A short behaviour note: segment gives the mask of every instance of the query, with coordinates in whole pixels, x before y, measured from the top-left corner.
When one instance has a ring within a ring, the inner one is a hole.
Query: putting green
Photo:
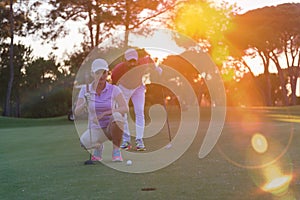
[[[152,199],[239,199],[252,200],[281,199],[276,193],[284,191],[282,198],[287,199],[300,199],[300,185],[299,174],[300,158],[299,154],[300,126],[296,121],[286,121],[277,119],[293,119],[300,115],[300,108],[283,109],[249,108],[228,108],[227,117],[222,134],[216,146],[209,155],[202,159],[198,159],[198,153],[209,123],[210,115],[208,110],[201,111],[202,116],[199,129],[195,139],[190,147],[180,158],[170,165],[162,169],[149,173],[136,174],[120,172],[100,163],[88,166],[82,164],[90,156],[80,147],[74,123],[67,121],[65,117],[38,120],[26,119],[0,118],[0,175],[1,179],[0,188],[0,199]],[[256,133],[263,134],[269,144],[266,157],[262,154],[256,154],[251,146],[251,136]],[[165,126],[158,135],[144,140],[149,150],[160,148],[169,142]],[[170,115],[171,132],[175,133],[178,128],[178,118]],[[279,159],[266,166],[260,166],[261,162],[271,161],[278,158]],[[291,173],[292,178],[290,182],[280,183],[289,178],[287,173]],[[281,157],[277,157],[284,149],[285,153]],[[268,180],[264,180],[260,177],[268,177]],[[252,168],[248,166],[258,166],[257,168]]]

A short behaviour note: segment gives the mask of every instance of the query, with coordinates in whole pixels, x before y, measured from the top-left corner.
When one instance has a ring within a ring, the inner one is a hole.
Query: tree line
[[[114,30],[124,30],[124,38],[118,38],[115,42],[116,46],[126,48],[129,44],[129,34],[150,35],[153,31],[148,24],[158,23],[192,38],[201,46],[201,50],[209,53],[219,68],[223,78],[228,100],[228,106],[267,106],[296,105],[300,103],[296,93],[296,84],[299,77],[300,57],[300,3],[290,3],[256,9],[238,15],[239,8],[224,2],[218,5],[201,0],[183,1],[147,0],[133,1],[129,0],[115,1],[101,1],[95,0],[85,1],[77,0],[21,1],[7,0],[0,2],[0,54],[0,110],[4,116],[27,117],[47,117],[65,115],[72,106],[72,89],[75,76],[82,62],[93,48],[111,36]],[[69,21],[84,24],[82,34],[84,39],[79,50],[75,50],[64,61],[60,61],[51,53],[47,59],[33,56],[31,48],[15,41],[15,36],[25,38],[32,34],[38,37],[45,43],[55,42],[59,38],[66,36],[69,30],[64,24]],[[199,97],[199,103],[205,98],[209,102],[209,94],[205,85],[205,78],[193,71],[190,65],[180,60],[180,56],[169,56],[164,61],[187,77]],[[261,58],[265,72],[258,76],[254,76],[252,70],[261,66],[251,66],[244,60],[245,56],[255,56]],[[177,45],[189,50],[198,50],[186,46],[178,40]],[[278,73],[270,73],[270,67],[271,63],[275,65]],[[150,89],[148,96],[155,95]]]

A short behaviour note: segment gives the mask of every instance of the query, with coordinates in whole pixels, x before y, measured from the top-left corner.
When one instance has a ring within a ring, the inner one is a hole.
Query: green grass
[[[38,119],[36,118],[32,119],[28,118],[19,118],[1,117],[0,115],[0,128],[12,128],[17,127],[15,128],[22,127],[29,127],[44,126],[51,125],[55,126],[58,125],[62,125],[69,124],[66,116],[51,118],[42,118]]]
[[[228,200],[237,199],[250,200],[254,199],[265,200],[283,199],[261,191],[252,180],[251,176],[255,169],[249,169],[238,166],[233,161],[242,165],[248,162],[255,162],[262,157],[258,156],[252,160],[246,160],[245,156],[249,150],[249,142],[251,134],[259,132],[265,135],[268,139],[276,141],[282,145],[272,149],[271,153],[278,154],[284,145],[288,143],[291,133],[293,137],[286,153],[279,161],[283,167],[292,166],[294,177],[290,186],[290,191],[295,199],[300,199],[300,158],[299,154],[300,126],[297,120],[300,115],[300,110],[297,106],[290,109],[282,108],[248,108],[228,108],[226,123],[218,144],[208,156],[203,159],[198,159],[198,152],[209,123],[209,111],[204,110],[198,133],[193,143],[180,159],[165,168],[151,173],[141,174],[133,174],[116,171],[100,163],[94,165],[86,166],[82,163],[88,159],[88,154],[79,146],[77,133],[75,129],[74,123],[67,121],[66,117],[47,119],[28,119],[0,118],[0,199],[113,199],[141,199],[145,200],[160,199],[203,199]],[[164,128],[164,133],[144,141],[149,148],[158,141],[167,141],[167,135]],[[176,132],[178,125],[178,119],[171,116],[170,121],[172,133]],[[155,188],[155,191],[142,191],[141,188]],[[282,120],[286,118],[291,119],[288,121]]]

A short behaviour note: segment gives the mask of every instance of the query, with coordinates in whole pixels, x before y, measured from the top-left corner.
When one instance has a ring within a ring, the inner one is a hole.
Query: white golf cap
[[[91,69],[92,72],[94,73],[99,70],[104,70],[109,71],[108,64],[104,59],[95,59],[92,64]]]
[[[134,59],[134,60],[138,60],[138,54],[136,50],[131,48],[131,49],[126,50],[125,53],[125,59],[128,61]]]

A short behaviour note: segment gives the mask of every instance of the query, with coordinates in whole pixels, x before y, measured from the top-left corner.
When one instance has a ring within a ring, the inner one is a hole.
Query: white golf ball
[[[132,161],[131,160],[127,160],[126,164],[128,165],[132,165]]]

